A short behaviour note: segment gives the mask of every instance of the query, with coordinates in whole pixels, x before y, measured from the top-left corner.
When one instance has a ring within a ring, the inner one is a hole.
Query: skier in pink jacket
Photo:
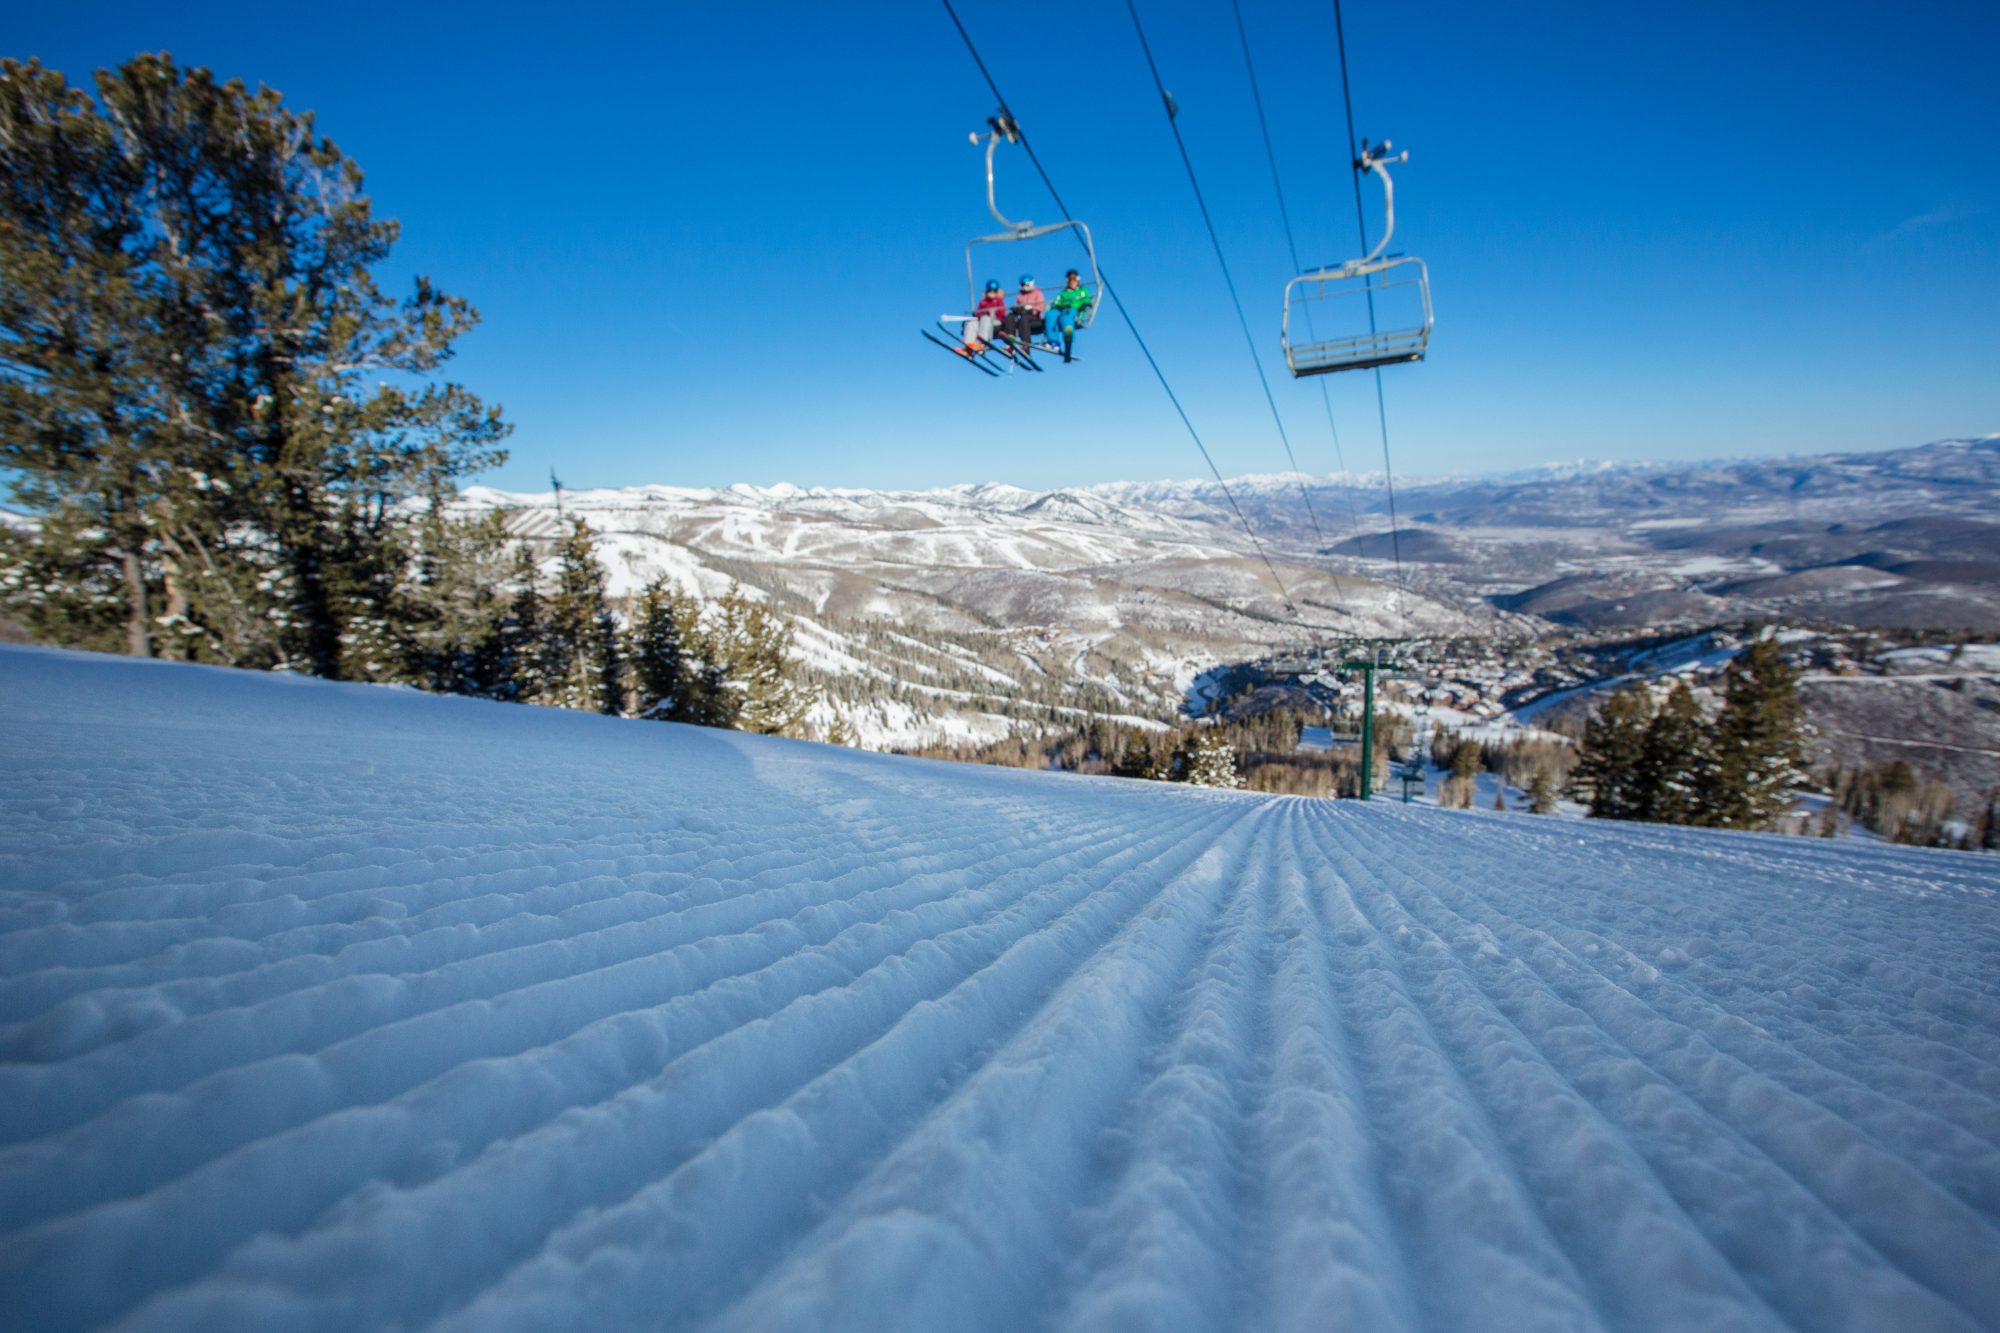
[[[1021,278],[1014,309],[1007,319],[1004,329],[1021,354],[1027,354],[1034,336],[1044,329],[1047,304],[1047,296],[1036,284],[1032,275],[1024,274]]]
[[[960,350],[963,355],[974,356],[992,342],[996,328],[1008,319],[1006,300],[998,280],[988,280],[983,295],[975,307],[972,318],[964,322],[961,330],[963,345]]]

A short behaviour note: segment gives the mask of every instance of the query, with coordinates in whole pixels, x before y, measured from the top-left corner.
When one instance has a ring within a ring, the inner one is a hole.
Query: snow
[[[830,747],[375,688],[20,648],[0,656],[0,1241],[9,1326],[26,1328],[1405,1329],[1970,1329],[1994,1326],[2000,1283],[2000,859],[1884,846],[1285,798],[915,761]]]
[[[2000,643],[1963,643],[1888,650],[1878,656],[1888,669],[1900,676],[1920,675],[1926,678],[1950,678],[1957,675],[2000,671]]]
[[[1741,647],[1716,646],[1706,631],[1631,655],[1626,662],[1626,672],[1543,694],[1507,712],[1506,720],[1523,727],[1531,727],[1536,719],[1563,702],[1583,696],[1606,694],[1637,682],[1653,682],[1669,677],[1694,677],[1719,670],[1743,651]],[[1809,632],[1785,631],[1774,636],[1781,642],[1793,642],[1812,637]]]

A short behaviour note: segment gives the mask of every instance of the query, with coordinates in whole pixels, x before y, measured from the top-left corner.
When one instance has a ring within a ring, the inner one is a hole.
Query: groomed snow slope
[[[600,1329],[1956,1329],[1994,1326],[2000,1290],[2000,861],[1968,855],[1272,798],[911,761],[819,746],[369,688],[19,648],[0,653],[0,1303],[10,1327]]]

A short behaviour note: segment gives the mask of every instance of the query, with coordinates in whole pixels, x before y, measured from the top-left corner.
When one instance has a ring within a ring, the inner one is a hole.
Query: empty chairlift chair
[[[1390,158],[1387,140],[1371,149],[1365,142],[1356,169],[1380,177],[1385,192],[1385,227],[1381,239],[1366,256],[1297,276],[1286,285],[1282,334],[1286,362],[1295,378],[1423,360],[1433,321],[1427,269],[1421,258],[1385,254],[1395,227],[1393,185],[1386,164],[1407,161],[1407,151]],[[1321,328],[1340,330],[1328,336],[1320,336]]]

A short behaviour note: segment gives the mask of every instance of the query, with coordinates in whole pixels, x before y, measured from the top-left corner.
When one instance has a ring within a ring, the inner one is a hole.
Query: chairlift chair
[[[975,146],[985,139],[986,200],[990,213],[1005,228],[1004,232],[973,237],[965,247],[965,263],[968,291],[967,311],[977,307],[981,283],[975,271],[974,258],[976,247],[1030,241],[1072,230],[1083,244],[1088,272],[1078,271],[1084,289],[1090,294],[1090,302],[1075,323],[1078,332],[1089,327],[1102,303],[1102,285],[1092,236],[1086,224],[1073,218],[1047,224],[1010,220],[996,207],[994,158],[999,142],[1020,143],[1020,130],[1012,118],[1003,111],[988,119],[987,133],[972,132],[969,137]],[[939,326],[957,337],[964,322],[975,316],[947,314],[939,317]],[[1043,286],[1043,291],[1052,297],[1060,286]]]
[[[1417,703],[1412,713],[1412,736],[1411,747],[1413,752],[1428,752],[1433,721],[1431,713],[1431,691],[1426,689],[1419,694]]]
[[[1356,169],[1380,177],[1384,187],[1385,227],[1382,237],[1366,256],[1296,276],[1286,285],[1281,338],[1288,367],[1295,378],[1423,360],[1433,322],[1427,267],[1419,257],[1385,253],[1394,231],[1393,183],[1386,164],[1407,161],[1407,151],[1391,157],[1387,140],[1371,148],[1365,143]],[[1317,310],[1343,328],[1359,328],[1365,308],[1369,327],[1363,331],[1322,338],[1316,335],[1313,312]],[[1294,311],[1298,312],[1307,331],[1303,341],[1293,341]],[[1377,326],[1381,307],[1389,308],[1391,327]]]

